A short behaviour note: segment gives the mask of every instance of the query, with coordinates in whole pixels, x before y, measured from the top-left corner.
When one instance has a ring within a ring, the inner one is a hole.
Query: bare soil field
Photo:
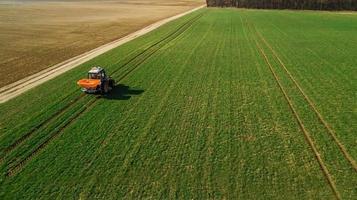
[[[11,83],[35,73],[94,48],[124,36],[156,21],[179,13],[190,9],[204,3],[204,0],[145,0],[87,1],[0,1],[0,72],[3,76],[0,80],[0,87]]]

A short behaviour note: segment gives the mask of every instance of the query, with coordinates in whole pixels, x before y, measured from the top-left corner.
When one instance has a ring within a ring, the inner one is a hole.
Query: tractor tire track
[[[100,98],[102,97],[98,96],[90,101],[83,107],[81,109],[83,110],[81,110],[75,114],[62,126],[56,131],[43,143],[36,147],[35,150],[30,153],[29,156],[28,156],[22,160],[17,164],[13,167],[10,168],[6,174],[6,176],[12,176],[16,173],[21,170],[24,165],[28,162],[42,150],[55,138],[60,135],[60,134],[65,128],[69,126],[79,117],[84,113]]]
[[[324,119],[320,112],[317,109],[315,105],[312,101],[306,94],[299,84],[287,68],[280,58],[276,52],[271,46],[265,39],[259,31],[254,27],[253,27],[255,31],[259,37],[263,42],[271,51],[280,64],[281,66],[288,75],[289,79],[293,82],[298,89],[301,94],[308,103],[318,118],[320,122],[325,128],[333,140],[337,145],[340,151],[343,155],[346,160],[350,163],[353,169],[357,172],[357,166],[356,162],[348,152],[345,147],[339,140],[335,132],[331,127]]]
[[[56,112],[49,118],[45,120],[33,128],[28,132],[21,137],[9,146],[3,150],[4,154],[3,158],[8,154],[12,152],[16,147],[20,145],[30,137],[38,130],[43,127],[44,127],[50,123],[56,116],[58,116],[64,113],[67,109],[73,105],[80,99],[84,96],[86,95],[82,94],[81,94],[73,100],[68,103],[64,108],[59,110]],[[67,98],[66,96],[65,98]],[[54,117],[52,117],[53,115]]]
[[[134,67],[130,69],[123,75],[118,79],[118,83],[128,77],[131,73],[137,69],[147,60],[164,46],[173,40],[178,37],[194,24],[193,23],[203,16],[204,13],[201,13],[196,16],[190,19],[173,32],[159,41],[149,47],[148,48],[125,64],[124,66],[129,65],[131,61],[133,61],[137,58],[141,59],[136,63],[135,63]],[[36,148],[29,156],[25,158],[16,165],[8,170],[6,176],[12,176],[22,169],[24,165],[36,155],[43,149],[47,146],[47,144],[51,141],[58,135],[67,127],[70,125],[86,111],[100,99],[100,95],[98,97],[86,104],[82,111],[77,114],[67,123],[57,131],[47,140]],[[86,95],[82,94],[74,101],[57,115],[50,119],[44,124],[47,124],[54,118],[61,115],[64,111],[69,109],[71,107],[82,98]],[[140,58],[146,52],[150,50],[160,44],[160,42],[164,44],[151,52],[144,58]],[[16,145],[13,145],[12,150],[16,148],[20,144],[30,137],[35,131],[33,131],[25,138]],[[112,73],[118,72],[117,70]],[[169,40],[166,43],[165,40]]]
[[[288,104],[289,107],[301,130],[302,131],[307,142],[313,152],[318,163],[323,173],[325,178],[331,189],[336,199],[341,199],[341,195],[339,193],[330,173],[321,157],[313,140],[310,133],[307,131],[305,127],[292,102],[287,93],[280,82],[278,76],[274,70],[272,65],[263,49],[260,45],[258,41],[254,38],[254,41],[261,54],[269,68],[279,88]],[[252,25],[247,22],[247,27],[251,29],[251,33],[255,35],[258,33],[254,33],[254,29]]]
[[[189,20],[185,23],[178,27],[176,30],[165,37],[157,42],[151,45],[143,51],[137,55],[136,55],[134,59],[138,57],[142,55],[154,47],[158,45],[167,39],[168,39],[173,36],[176,38],[177,37],[185,31],[190,26],[196,21],[203,16],[204,13],[201,13]],[[131,59],[122,66],[125,66],[130,64],[130,63],[133,59]],[[113,73],[114,73],[123,68],[119,68],[119,69],[113,71]],[[165,45],[171,41],[171,40],[164,44]],[[178,32],[178,35],[176,36],[173,35],[177,34]],[[129,72],[125,74],[129,74],[131,72]],[[187,26],[188,26],[186,29],[184,28]],[[172,41],[174,39],[173,37]],[[181,31],[183,32],[180,32]]]

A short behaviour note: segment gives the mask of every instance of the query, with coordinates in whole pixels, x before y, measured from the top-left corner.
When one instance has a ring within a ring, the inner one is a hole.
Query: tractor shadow
[[[107,94],[103,96],[103,98],[111,100],[128,100],[134,95],[139,95],[143,93],[144,91],[145,90],[130,89],[130,87],[122,84],[117,84],[119,85],[115,85],[115,87]]]

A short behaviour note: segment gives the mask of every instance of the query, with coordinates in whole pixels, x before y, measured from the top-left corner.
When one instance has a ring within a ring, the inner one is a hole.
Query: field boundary
[[[3,103],[39,85],[60,75],[100,55],[112,49],[120,46],[132,40],[148,33],[170,22],[200,9],[206,7],[206,5],[203,5],[177,15],[161,20],[143,28],[119,39],[108,43],[82,54],[72,58],[41,71],[37,73],[15,82],[0,88],[0,103]]]

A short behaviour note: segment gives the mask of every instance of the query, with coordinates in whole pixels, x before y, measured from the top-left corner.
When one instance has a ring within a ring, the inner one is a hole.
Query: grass
[[[0,106],[0,128],[1,184],[0,195],[1,199],[20,198],[123,198],[155,198],[206,199],[210,198],[249,199],[308,199],[331,199],[335,198],[352,199],[356,194],[357,176],[354,164],[357,156],[355,129],[356,113],[355,64],[356,16],[320,12],[240,10],[234,9],[204,9],[169,24],[147,35],[109,52]],[[93,65],[103,65],[121,85],[113,94],[98,98],[94,96],[83,96],[74,83]],[[18,143],[30,130],[34,131]],[[14,143],[14,148],[7,150]]]

